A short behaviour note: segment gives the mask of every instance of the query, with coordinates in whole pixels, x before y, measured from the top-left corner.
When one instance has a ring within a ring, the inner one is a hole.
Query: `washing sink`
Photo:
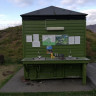
[[[67,57],[64,59],[69,60],[77,60],[77,58],[75,57]]]
[[[38,60],[36,61],[45,60],[47,59],[45,57],[41,57],[41,58],[36,57],[34,58],[32,59],[34,60]]]

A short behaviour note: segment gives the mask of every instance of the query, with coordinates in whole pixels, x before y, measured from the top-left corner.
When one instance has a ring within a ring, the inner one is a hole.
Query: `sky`
[[[43,8],[50,6],[55,6],[60,7],[66,9],[72,10],[74,11],[86,13],[88,14],[87,16],[87,20],[86,24],[89,25],[96,24],[96,0],[0,0],[0,30],[4,29],[8,27],[20,25],[22,24],[22,18],[19,16],[22,14],[37,10]]]

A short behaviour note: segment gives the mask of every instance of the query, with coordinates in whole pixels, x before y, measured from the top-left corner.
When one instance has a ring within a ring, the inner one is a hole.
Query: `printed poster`
[[[26,35],[26,42],[32,42],[32,35]]]
[[[68,35],[56,35],[56,45],[64,45],[68,44]]]
[[[32,47],[40,47],[40,41],[33,41],[32,43]]]
[[[33,34],[33,38],[32,47],[40,47],[39,34]]]
[[[75,44],[80,44],[80,36],[75,36]]]
[[[69,36],[69,44],[74,44],[75,42],[74,36]]]
[[[56,39],[55,41],[55,35],[43,35],[42,37],[42,41],[43,45],[55,45],[56,43],[55,44]]]
[[[39,34],[33,34],[33,41],[39,41]]]

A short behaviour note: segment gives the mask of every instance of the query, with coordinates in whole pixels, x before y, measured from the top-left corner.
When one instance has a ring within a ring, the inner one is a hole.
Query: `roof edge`
[[[77,15],[87,16],[88,14],[85,13],[82,13],[82,12],[76,12],[77,11],[69,10],[69,9],[65,9],[60,7],[50,6],[49,7],[45,7],[46,8],[39,9],[31,12],[28,12],[28,13],[22,14],[20,15],[22,18],[23,16],[37,16],[38,15],[38,16],[46,16],[46,15],[63,15],[64,16],[64,15],[68,15],[69,14],[69,15],[76,15],[77,16]],[[61,13],[60,14],[59,13],[58,14],[53,14],[54,12],[52,14],[52,10],[54,11],[54,10],[61,10]],[[47,13],[47,10],[49,13]],[[64,10],[64,12],[62,10]],[[51,11],[51,14],[50,11]],[[65,14],[62,14],[65,13]],[[53,10],[53,9],[55,9]],[[43,12],[41,13],[41,12]],[[68,11],[68,12],[67,12]],[[46,13],[45,13],[46,12]],[[41,14],[40,13],[41,13]],[[42,14],[43,13],[43,14]],[[50,14],[49,13],[50,13]]]

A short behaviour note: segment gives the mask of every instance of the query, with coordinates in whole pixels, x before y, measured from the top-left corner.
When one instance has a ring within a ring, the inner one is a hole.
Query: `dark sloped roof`
[[[70,10],[65,9],[53,6],[50,6],[48,7],[34,11],[24,14],[20,15],[23,16],[34,16],[37,15],[35,16],[48,15],[88,15],[84,13],[77,12]]]

